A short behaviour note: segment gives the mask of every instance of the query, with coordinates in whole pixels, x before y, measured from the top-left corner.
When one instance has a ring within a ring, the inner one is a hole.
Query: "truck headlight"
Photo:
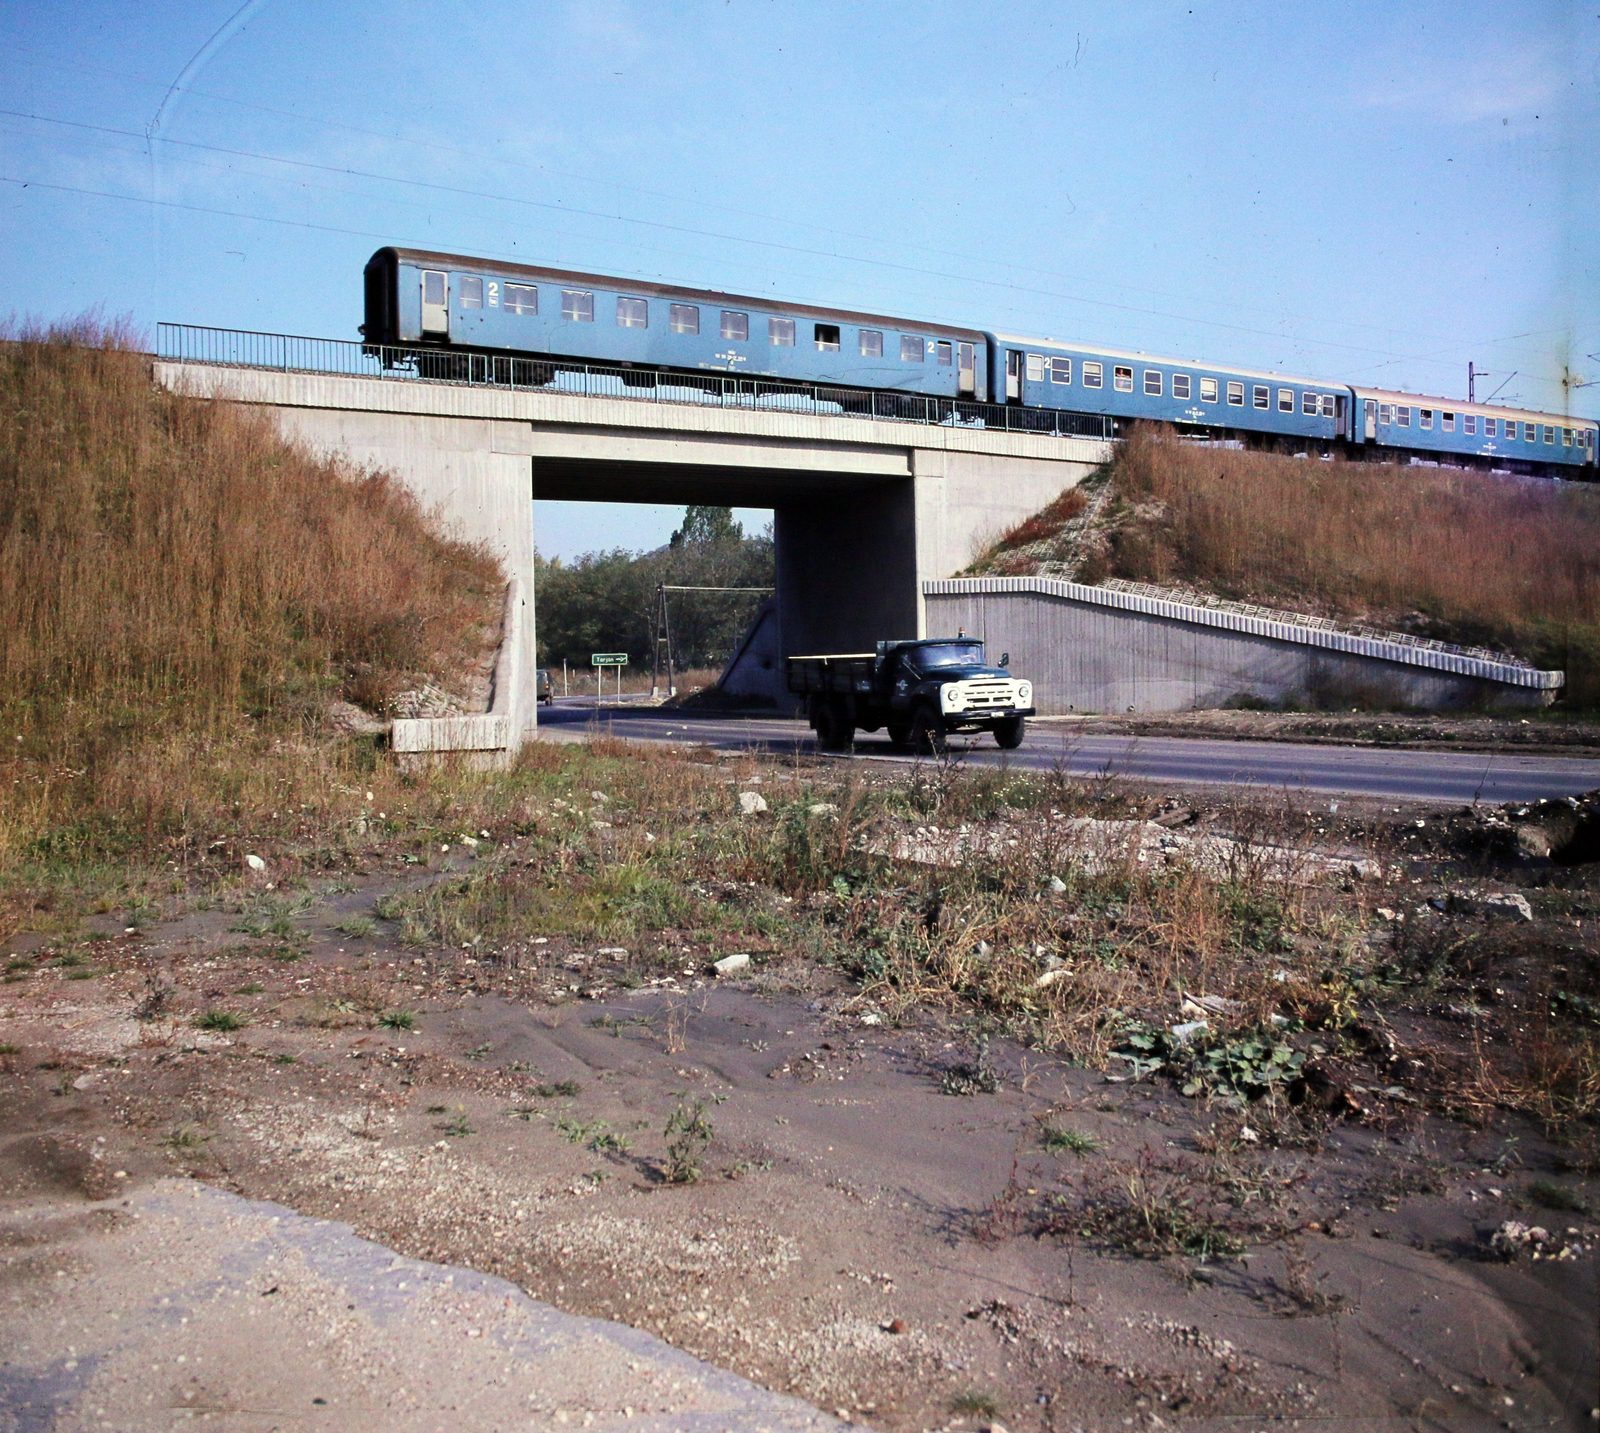
[[[965,693],[956,684],[946,685],[941,694],[941,705],[946,712],[961,710],[965,705]]]
[[[1019,706],[1027,707],[1032,705],[1032,688],[1031,683],[1024,681],[1017,684],[1017,698]]]

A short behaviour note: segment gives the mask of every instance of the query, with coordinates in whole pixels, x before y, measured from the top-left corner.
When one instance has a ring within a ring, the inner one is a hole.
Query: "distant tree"
[[[721,545],[741,542],[744,537],[742,526],[733,520],[731,507],[722,506],[686,506],[683,526],[673,533],[668,546],[678,548],[688,545],[707,544]]]

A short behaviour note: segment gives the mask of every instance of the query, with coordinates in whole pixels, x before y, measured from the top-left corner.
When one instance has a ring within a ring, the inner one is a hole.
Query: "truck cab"
[[[895,746],[913,745],[922,752],[941,750],[949,732],[990,730],[1002,748],[1013,749],[1022,743],[1026,717],[1034,714],[1032,684],[1009,674],[1007,653],[996,667],[987,662],[983,641],[962,637],[878,642],[876,652],[795,657],[788,661],[789,690],[805,697],[808,719],[823,749],[848,748],[856,729],[872,732],[885,728]]]

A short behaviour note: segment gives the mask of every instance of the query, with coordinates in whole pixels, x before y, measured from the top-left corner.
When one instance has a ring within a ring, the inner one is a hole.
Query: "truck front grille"
[[[1009,708],[1016,704],[1013,683],[1001,681],[988,682],[971,682],[966,685],[966,709]]]

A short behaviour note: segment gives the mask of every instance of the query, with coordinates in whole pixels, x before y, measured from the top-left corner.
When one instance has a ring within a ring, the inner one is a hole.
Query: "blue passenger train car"
[[[1042,339],[990,333],[986,337],[993,367],[991,382],[998,399],[1024,406],[1113,415],[1121,419],[1145,419],[1223,431],[1238,430],[1324,444],[1337,440],[1346,426],[1350,389],[1338,380],[1303,378]]]
[[[984,401],[989,363],[983,333],[967,329],[584,273],[480,260],[457,255],[385,247],[366,265],[364,339],[377,345],[431,345],[667,371],[699,371]]]
[[[1600,423],[1490,405],[1459,403],[1452,400],[1356,386],[1351,390],[1356,418],[1353,442],[1362,447],[1437,457],[1448,455],[1474,458],[1480,465],[1545,466],[1579,470],[1596,466]]]
[[[428,251],[384,247],[372,256],[365,271],[365,342],[391,362],[431,378],[485,372],[493,383],[548,384],[562,368],[593,364],[621,371],[624,386],[656,386],[656,374],[707,375],[701,386],[720,393],[730,376],[781,386],[783,382],[1007,406],[1021,413],[955,405],[944,411],[946,421],[1028,427],[1032,409],[1051,431],[1068,431],[1066,414],[1081,415],[1099,431],[1103,419],[1162,421],[1193,431],[1324,452],[1340,444],[1353,456],[1420,456],[1533,473],[1594,477],[1600,465],[1600,422],[1367,388],[1340,382],[882,316]],[[882,415],[877,395],[863,411]]]

